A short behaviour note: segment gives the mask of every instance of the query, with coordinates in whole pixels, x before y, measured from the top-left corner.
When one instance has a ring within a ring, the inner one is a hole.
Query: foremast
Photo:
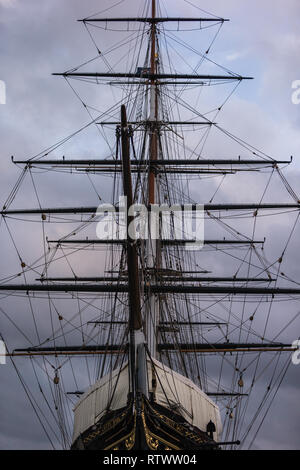
[[[158,103],[157,80],[155,77],[157,73],[157,65],[156,38],[156,31],[157,27],[155,22],[156,14],[156,0],[152,0],[152,13],[151,34],[150,38],[151,44],[150,75],[151,73],[150,88],[150,98],[149,139],[150,143],[149,148],[149,160],[155,162],[158,158]],[[156,297],[153,293],[149,292],[145,304],[145,313],[146,335],[149,352],[154,358],[156,355],[156,342],[157,344],[156,334],[158,322],[158,306]],[[149,285],[154,284],[156,280],[155,272],[158,266],[158,246],[157,239],[151,237],[151,220],[148,224],[149,230],[146,246],[147,274]],[[153,166],[149,168],[148,191],[148,207],[156,203],[158,196],[158,190],[156,178],[156,173]]]
[[[130,389],[134,404],[141,394],[147,398],[149,394],[147,372],[146,343],[151,356],[156,357],[157,345],[156,333],[158,321],[158,311],[156,297],[152,291],[146,292],[146,299],[144,309],[146,336],[144,332],[141,305],[141,300],[139,268],[139,260],[136,241],[131,238],[129,228],[134,221],[134,216],[131,210],[134,206],[131,173],[129,138],[130,131],[127,122],[126,109],[124,104],[121,109],[121,132],[123,187],[127,210],[127,257],[128,273],[129,303],[129,371]],[[158,107],[157,81],[154,77],[157,72],[156,35],[156,0],[152,0],[151,47],[150,72],[152,76],[150,81],[149,156],[149,161],[157,161],[158,155],[158,137],[157,133]],[[149,219],[149,232],[146,244],[146,264],[147,280],[150,285],[154,283],[156,279],[155,272],[157,268],[158,255],[157,251],[158,247],[156,238],[151,238],[151,223]],[[148,207],[156,203],[157,197],[157,191],[156,174],[153,167],[150,166],[148,182]]]

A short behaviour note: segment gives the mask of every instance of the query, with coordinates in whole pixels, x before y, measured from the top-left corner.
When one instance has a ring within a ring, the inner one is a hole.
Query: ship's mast
[[[156,24],[154,20],[156,17],[156,0],[152,0],[152,13],[151,34],[151,47],[150,72],[151,76],[150,85],[150,133],[149,160],[157,161],[158,145],[157,127],[158,117],[158,106],[157,85],[155,76],[157,72],[156,35]],[[145,307],[146,331],[148,347],[151,355],[155,358],[156,352],[156,334],[158,319],[158,314],[157,301],[155,295],[149,294]],[[150,220],[149,221],[149,234],[146,246],[147,264],[150,285],[155,281],[155,270],[157,267],[157,239],[151,239]],[[148,206],[156,203],[157,195],[157,190],[156,175],[154,169],[150,167],[148,185]]]
[[[155,22],[153,21],[151,25],[151,67],[150,71],[152,76],[151,80],[150,103],[150,120],[151,124],[150,139],[150,160],[157,160],[157,132],[156,125],[158,118],[158,106],[157,91],[156,80],[154,77],[157,71],[156,68],[156,26]],[[156,183],[155,172],[150,171],[149,178],[149,204],[154,204],[155,202]],[[156,0],[152,0],[152,19],[155,20],[156,14]]]
[[[130,225],[134,222],[134,216],[128,209],[133,206],[133,199],[130,158],[129,141],[129,129],[127,124],[126,109],[124,105],[121,108],[121,126],[122,160],[123,186],[126,203],[125,209],[127,212],[127,242],[126,244],[127,252],[129,299],[129,370],[130,390],[134,400],[140,392],[145,396],[148,397],[147,372],[145,346],[145,340],[142,322],[141,310],[140,287],[137,247],[136,241],[130,237],[129,230]]]

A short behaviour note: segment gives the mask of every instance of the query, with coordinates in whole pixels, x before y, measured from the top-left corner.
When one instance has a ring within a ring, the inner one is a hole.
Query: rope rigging
[[[158,325],[154,310],[150,310],[150,322],[157,331],[160,344],[173,344],[174,350],[160,349],[156,358],[161,364],[167,386],[163,384],[156,365],[148,349],[147,354],[152,367],[152,380],[155,376],[170,407],[180,404],[180,394],[175,375],[179,373],[189,378],[208,395],[216,394],[214,400],[220,407],[224,421],[224,439],[230,441],[241,440],[243,446],[252,447],[287,372],[290,362],[282,352],[242,351],[218,351],[214,346],[234,343],[275,344],[292,333],[300,314],[294,312],[300,300],[292,295],[266,298],[263,294],[249,295],[221,294],[217,297],[209,292],[200,296],[195,294],[160,292],[155,297],[158,314]],[[69,448],[72,442],[73,401],[69,394],[84,391],[108,374],[110,378],[105,411],[110,411],[122,370],[127,363],[128,321],[128,297],[126,292],[43,292],[25,292],[1,296],[4,305],[0,309],[1,319],[10,333],[9,351],[14,350],[20,339],[30,348],[54,348],[54,356],[30,357],[33,388],[28,386],[13,355],[10,359],[25,393],[52,448]],[[127,78],[109,84],[114,104],[99,109],[83,97],[80,86],[71,84],[69,76],[65,80],[89,116],[88,123],[29,159],[3,206],[3,210],[9,209],[24,192],[26,197],[25,183],[29,180],[36,203],[42,211],[47,192],[42,183],[37,185],[37,175],[44,182],[61,172],[68,191],[69,179],[77,174],[79,183],[74,186],[81,198],[85,189],[92,203],[112,203],[117,207],[123,192],[122,175],[116,172],[99,173],[95,170],[49,167],[46,173],[36,170],[40,161],[95,124],[105,160],[121,160],[120,124],[111,128],[97,124],[100,119],[119,121],[119,107],[125,103],[130,122],[143,124],[129,126],[130,155],[137,165],[132,173],[134,203],[148,205],[149,176],[153,171],[151,164],[151,141],[156,135],[158,160],[192,159],[203,160],[214,130],[232,144],[269,163],[275,162],[274,158],[215,123],[216,118],[236,92],[241,82],[230,82],[231,89],[216,107],[202,114],[197,107],[202,103],[204,87],[216,84],[212,81],[199,85],[198,95],[190,78],[184,85],[156,83],[156,97],[159,102],[157,122],[150,121],[151,103],[151,80],[145,78],[146,84]],[[197,252],[187,251],[184,245],[159,245],[159,258],[153,240],[146,252],[146,242],[136,243],[139,262],[142,311],[146,311],[152,293],[150,284],[172,286],[174,279],[183,284],[185,275],[192,287],[211,285],[209,280],[192,280],[191,272],[233,277],[230,285],[248,287],[265,274],[267,286],[277,287],[279,283],[299,283],[286,269],[290,246],[299,229],[299,208],[263,214],[260,205],[274,196],[273,180],[277,176],[281,185],[295,203],[299,203],[299,197],[288,181],[282,169],[272,163],[271,168],[247,167],[247,178],[256,178],[256,171],[264,176],[264,183],[257,187],[258,210],[215,213],[207,210],[204,217],[208,232],[218,236],[222,242],[228,235],[232,239],[228,246],[212,244]],[[8,284],[21,277],[28,288],[35,280],[52,287],[57,282],[50,279],[54,271],[63,279],[67,274],[77,287],[81,276],[101,277],[108,286],[121,286],[129,279],[125,245],[111,244],[108,249],[103,245],[77,243],[73,246],[62,243],[80,236],[87,241],[95,239],[95,225],[104,221],[106,217],[81,213],[69,216],[38,214],[39,219],[1,214],[0,232],[14,250],[16,269],[12,274],[1,274],[0,284]],[[230,186],[238,174],[196,175],[188,177],[180,173],[168,173],[165,166],[157,175],[156,204],[196,203],[199,194],[210,202],[240,197]],[[121,64],[134,73],[139,69],[148,70],[151,59],[151,38],[148,24],[142,23],[133,31],[128,29],[127,37],[102,50],[90,27],[101,28],[87,21],[96,17],[97,13],[84,19],[84,26],[99,55],[68,71],[74,72],[101,59],[106,69],[113,74]],[[239,76],[208,57],[223,25],[219,17],[212,15],[217,21],[205,53],[201,53],[161,24],[157,29],[155,62],[158,74],[177,73],[178,60],[195,74],[207,63],[219,67],[234,78]],[[286,223],[282,235],[282,249],[257,248],[253,240],[260,240],[267,220],[276,220],[284,215]],[[75,356],[55,355],[55,347],[71,348],[76,345],[84,352],[86,347],[103,345],[103,354]],[[29,243],[18,233],[22,221],[22,228],[31,223],[31,243],[43,247],[31,256],[28,252]],[[197,125],[190,133],[184,123],[177,126],[166,125],[180,116],[189,124],[199,117],[208,125]],[[178,46],[195,55],[197,65],[191,65]],[[176,238],[176,221],[173,213],[169,227],[172,239]],[[212,350],[202,354],[197,351],[197,344],[210,346]],[[140,11],[141,17],[148,15],[148,2],[143,2]],[[265,375],[268,385],[255,396]],[[285,303],[293,300],[296,304],[285,313]],[[107,80],[96,77],[97,84],[107,86]],[[273,315],[279,316],[275,327],[270,325]],[[249,420],[247,412],[254,404],[256,408]],[[104,10],[100,14],[121,5],[123,0]],[[163,16],[163,1],[158,4],[158,13]],[[182,351],[182,344],[190,345],[190,352]],[[148,263],[150,257],[156,258],[151,270]],[[120,56],[113,62],[115,50],[120,50]],[[17,307],[16,312],[9,314],[14,301]],[[188,0],[183,2],[206,13]],[[233,241],[244,241],[246,245],[236,246]],[[75,79],[91,83],[96,81],[85,78]],[[166,393],[167,387],[172,391],[172,400]],[[120,348],[110,355],[111,346]],[[94,281],[81,281],[87,286]],[[240,188],[242,196],[247,189]],[[239,276],[247,280],[238,281]]]

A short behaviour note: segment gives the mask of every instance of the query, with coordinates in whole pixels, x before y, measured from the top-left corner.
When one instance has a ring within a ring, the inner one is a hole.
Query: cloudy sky
[[[96,56],[95,48],[83,25],[75,20],[104,11],[113,4],[108,0],[0,0],[0,79],[6,83],[6,104],[0,104],[0,133],[1,145],[0,168],[0,200],[5,201],[21,170],[11,164],[10,157],[25,159],[32,157],[88,123],[90,117],[65,81],[50,74],[67,70]],[[217,122],[236,135],[275,158],[288,160],[292,154],[295,162],[285,173],[295,190],[300,195],[300,106],[292,103],[292,83],[300,78],[300,31],[299,27],[300,7],[298,0],[229,0],[225,2],[221,0],[163,0],[162,5],[170,16],[191,16],[198,13],[193,4],[216,15],[231,19],[225,24],[212,49],[210,58],[228,68],[243,75],[252,76],[256,79],[242,84],[219,117]],[[50,448],[48,443],[17,379],[13,366],[0,367],[1,382],[0,395],[0,449],[32,448]],[[261,449],[299,449],[300,435],[299,395],[300,379],[300,366],[291,366],[253,448]],[[91,203],[93,191],[86,193],[78,178],[75,203],[70,183],[57,176],[55,191],[51,190],[53,180],[44,175],[39,183],[44,203],[51,206],[63,200],[65,206],[84,202]],[[97,131],[89,130],[81,139],[77,138],[65,148],[68,156],[107,156],[110,148],[102,140],[99,146]],[[232,191],[232,180],[228,180],[219,196],[228,200],[233,198],[253,199],[253,193],[262,191],[259,178],[253,182],[250,190],[246,191],[247,177],[242,177]],[[278,249],[289,234],[284,221],[271,224],[266,220],[261,231],[274,237]],[[125,0],[104,15],[123,16],[136,15],[144,2],[136,0]],[[300,279],[298,250],[298,239],[293,238],[290,258],[284,268],[291,276]],[[19,231],[16,235],[18,246],[30,247],[37,257],[39,252],[33,242],[36,233]],[[100,110],[104,110],[112,96],[102,96],[95,87],[85,97]],[[32,187],[16,200],[18,206],[27,207],[37,204]],[[17,271],[10,267],[17,263],[15,252],[5,248],[5,269],[1,269],[1,273]],[[210,149],[216,153],[230,150],[220,137],[212,141]],[[271,196],[291,202],[281,186],[274,182]],[[190,33],[190,44],[204,52],[205,45],[196,33]],[[101,31],[97,37],[105,50],[110,44]],[[0,333],[14,335],[5,322],[0,325]],[[203,99],[201,112],[209,111],[209,100]],[[196,198],[205,197],[197,187],[191,186]],[[25,377],[30,377],[29,367],[24,363],[22,371]],[[299,321],[294,330],[292,340],[299,336]],[[287,305],[291,317],[298,310]],[[109,186],[103,188],[103,199],[107,197]],[[96,62],[96,68],[103,71],[103,62]],[[56,156],[64,156],[64,148]],[[219,90],[215,96],[219,99]]]

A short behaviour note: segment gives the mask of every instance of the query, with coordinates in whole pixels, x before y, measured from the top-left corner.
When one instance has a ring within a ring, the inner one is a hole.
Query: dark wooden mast
[[[127,123],[126,108],[122,104],[121,111],[121,133],[122,155],[123,186],[126,203],[125,207],[126,213],[126,230],[127,240],[126,247],[127,255],[128,277],[129,324],[129,376],[131,387],[131,391],[134,401],[138,393],[142,393],[146,397],[148,396],[147,375],[147,369],[145,349],[145,340],[142,325],[140,287],[137,247],[136,240],[132,239],[130,235],[129,228],[134,221],[134,216],[129,210],[134,204],[133,198],[130,159],[129,134],[129,129]]]

